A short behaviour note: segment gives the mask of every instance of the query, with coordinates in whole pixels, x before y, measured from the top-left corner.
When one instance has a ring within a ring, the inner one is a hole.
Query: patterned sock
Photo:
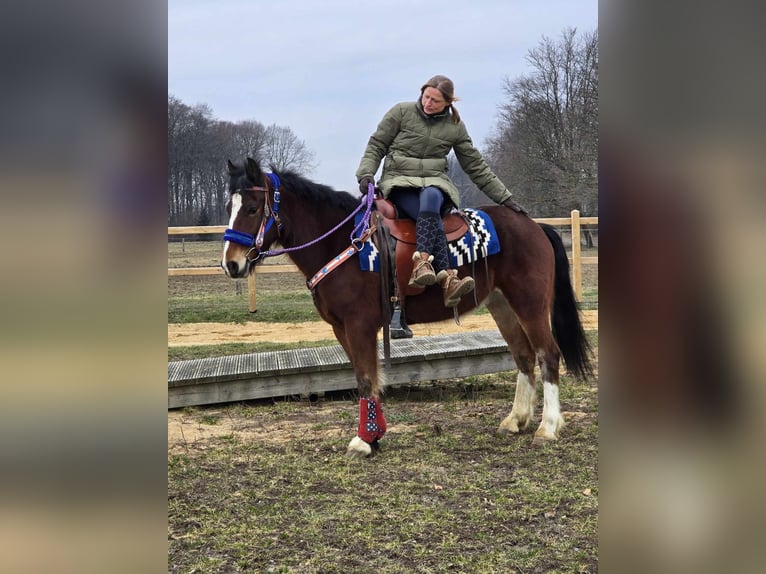
[[[416,248],[418,251],[433,254],[434,245],[439,233],[443,234],[440,230],[440,218],[437,213],[429,212],[420,212],[416,221]]]
[[[387,427],[382,408],[379,398],[361,397],[359,402],[360,410],[360,420],[357,434],[361,439],[370,444],[384,436]]]
[[[437,273],[442,270],[445,270],[450,268],[448,253],[448,248],[446,239],[441,224],[439,227],[439,233],[434,243],[432,252],[430,252],[434,257],[432,264],[434,269]]]

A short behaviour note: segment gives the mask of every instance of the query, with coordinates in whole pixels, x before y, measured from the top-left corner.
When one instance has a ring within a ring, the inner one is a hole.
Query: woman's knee
[[[440,213],[444,202],[444,196],[442,191],[437,187],[433,186],[429,186],[424,188],[420,194],[420,211],[427,211],[436,213]]]
[[[417,188],[396,188],[390,193],[389,198],[397,208],[400,217],[405,216],[415,220],[420,210],[420,202]]]

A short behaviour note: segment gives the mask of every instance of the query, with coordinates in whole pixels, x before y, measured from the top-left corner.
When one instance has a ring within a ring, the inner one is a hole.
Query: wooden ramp
[[[339,390],[356,389],[356,381],[347,356],[339,345],[332,346],[168,362],[168,408],[172,408],[291,395],[307,395]],[[493,330],[391,340],[391,368],[380,365],[388,385],[462,377],[499,372],[514,369],[515,364],[499,331]],[[379,357],[383,360],[382,342],[379,342]]]

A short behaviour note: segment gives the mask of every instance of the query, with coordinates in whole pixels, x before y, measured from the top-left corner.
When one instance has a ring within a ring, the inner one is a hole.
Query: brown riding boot
[[[436,283],[436,275],[431,264],[434,256],[424,252],[415,251],[412,258],[414,265],[410,280],[409,281],[409,286],[419,286],[424,287]]]
[[[475,282],[472,277],[468,276],[461,279],[458,277],[456,269],[440,270],[437,276],[437,280],[444,290],[444,303],[445,307],[454,307],[459,304],[461,297],[474,289]]]

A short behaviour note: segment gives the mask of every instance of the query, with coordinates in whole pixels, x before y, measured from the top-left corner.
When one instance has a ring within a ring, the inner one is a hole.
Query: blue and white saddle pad
[[[451,267],[456,268],[460,266],[500,252],[500,246],[493,222],[487,214],[479,210],[465,208],[462,212],[469,224],[469,231],[457,240],[448,242],[448,248]],[[378,249],[370,239],[363,244],[358,254],[361,270],[380,272],[380,261]],[[364,213],[360,213],[355,217],[358,225]]]

